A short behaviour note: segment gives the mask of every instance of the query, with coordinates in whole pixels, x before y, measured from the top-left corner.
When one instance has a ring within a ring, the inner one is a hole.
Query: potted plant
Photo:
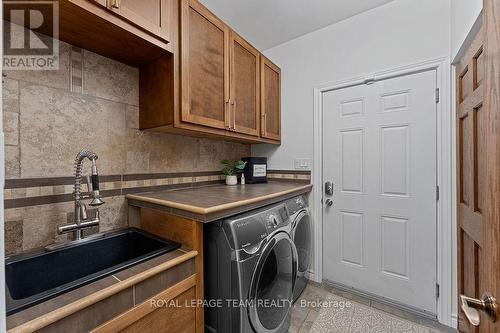
[[[243,172],[244,169],[247,163],[241,160],[224,160],[220,162],[223,165],[222,172],[226,177],[226,184],[229,185],[236,185],[237,183],[237,174]]]

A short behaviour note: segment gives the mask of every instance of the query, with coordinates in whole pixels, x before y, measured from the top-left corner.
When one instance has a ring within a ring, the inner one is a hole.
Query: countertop
[[[216,185],[194,188],[179,189],[159,192],[154,192],[138,194],[130,194],[125,197],[129,200],[129,205],[141,207],[152,208],[158,209],[202,222],[208,222],[254,209],[277,202],[302,194],[310,192],[312,188],[312,184],[294,181],[270,181],[267,183],[238,185],[234,186],[220,185]]]

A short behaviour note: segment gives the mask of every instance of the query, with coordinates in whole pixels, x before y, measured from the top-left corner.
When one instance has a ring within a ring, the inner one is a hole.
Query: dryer
[[[204,226],[204,244],[205,298],[208,304],[218,302],[216,306],[205,307],[205,331],[221,333],[249,333],[253,332],[264,333],[287,332],[290,323],[293,294],[297,271],[297,252],[290,236],[291,228],[290,218],[283,203],[221,221],[212,222]]]
[[[311,264],[313,248],[313,236],[312,221],[307,200],[305,196],[298,196],[286,201],[285,204],[287,211],[290,216],[292,226],[291,235],[293,241],[298,255],[297,278],[293,294],[294,303],[297,300],[307,285],[308,280],[306,274]]]

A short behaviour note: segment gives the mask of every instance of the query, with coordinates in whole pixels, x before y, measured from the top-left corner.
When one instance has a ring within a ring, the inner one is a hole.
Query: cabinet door
[[[178,307],[166,306],[160,307],[152,312],[133,323],[133,324],[122,330],[119,332],[126,333],[140,333],[145,332],[158,333],[165,332],[188,333],[196,333],[196,325],[195,307],[189,307],[189,304],[194,303],[195,297],[195,288],[193,287],[182,294],[173,300],[171,301],[180,306]]]
[[[227,26],[210,12],[196,0],[182,0],[181,20],[181,121],[221,129],[229,128],[228,110],[229,90],[229,30]]]
[[[262,122],[261,137],[278,141],[281,139],[281,79],[280,77],[281,73],[280,68],[275,65],[265,57],[261,55],[261,106]]]
[[[230,111],[229,115],[230,125],[230,130],[240,133],[257,136],[259,136],[260,128],[260,53],[236,33],[232,32],[230,44],[231,59],[230,76]]]
[[[110,10],[127,20],[141,28],[156,35],[157,36],[169,41],[168,21],[170,14],[171,6],[168,6],[170,0],[143,0],[139,1],[135,0],[107,0],[107,5]],[[97,0],[100,2],[103,0]]]

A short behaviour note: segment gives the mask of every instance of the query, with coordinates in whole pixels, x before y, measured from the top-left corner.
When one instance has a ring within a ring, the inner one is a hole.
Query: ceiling
[[[261,51],[308,33],[314,31],[394,0],[199,0],[208,8]]]

